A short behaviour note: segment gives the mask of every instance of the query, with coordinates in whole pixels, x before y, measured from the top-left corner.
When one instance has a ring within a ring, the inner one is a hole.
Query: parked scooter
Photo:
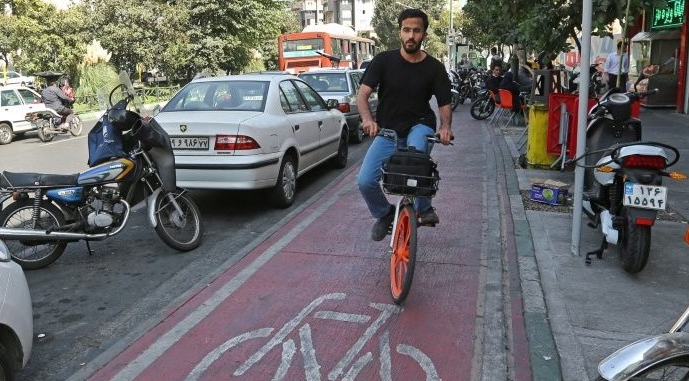
[[[651,228],[655,222],[658,211],[666,210],[668,189],[662,186],[662,177],[682,179],[687,177],[675,172],[670,173],[665,170],[679,161],[679,151],[668,144],[642,141],[641,122],[632,116],[632,104],[642,97],[656,93],[658,89],[643,93],[623,93],[616,89],[612,89],[602,96],[589,113],[589,123],[587,128],[586,153],[573,161],[585,160],[583,210],[590,219],[589,227],[601,229],[604,237],[599,249],[586,253],[586,263],[590,264],[592,255],[602,258],[603,253],[609,244],[617,245],[617,251],[624,270],[630,273],[639,273],[645,266],[649,256],[651,237]]]
[[[110,93],[110,107],[89,134],[89,164],[92,168],[85,172],[71,175],[55,174],[1,172],[0,177],[0,235],[10,249],[13,259],[25,269],[37,269],[51,264],[64,252],[67,243],[85,239],[90,253],[89,241],[103,240],[121,232],[129,221],[131,205],[146,200],[147,220],[165,244],[179,251],[188,251],[197,248],[202,240],[203,228],[199,210],[186,191],[176,186],[174,158],[168,135],[154,119],[142,118],[134,89],[127,73],[121,72],[119,85]],[[113,96],[121,94],[124,98],[115,103]],[[10,199],[15,200],[3,209],[2,204]],[[127,109],[131,103],[137,112]]]
[[[683,331],[689,327],[689,307],[674,324],[668,333],[662,334],[637,341],[618,350],[600,362],[598,368],[599,376],[595,381],[632,381],[636,380],[675,381],[684,381],[689,380],[689,332]]]
[[[78,136],[82,133],[83,127],[83,123],[81,119],[77,114],[73,114],[66,116],[59,115],[57,112],[51,109],[42,110],[42,111],[27,113],[25,119],[36,126],[39,139],[43,142],[50,142],[56,135],[69,133],[73,136]]]
[[[448,78],[450,79],[451,87],[451,96],[452,94],[451,103],[451,107],[453,112],[460,103],[459,90],[461,82],[460,81],[460,77],[457,72],[453,70],[448,70]]]

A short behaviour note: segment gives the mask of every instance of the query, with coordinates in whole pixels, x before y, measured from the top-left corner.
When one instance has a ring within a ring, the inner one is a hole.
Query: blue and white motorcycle
[[[106,130],[117,135],[122,147],[95,164],[91,148],[89,162],[92,168],[85,172],[71,175],[35,173],[0,172],[0,238],[5,241],[15,261],[25,269],[37,269],[51,264],[61,255],[69,242],[85,240],[90,253],[89,241],[102,240],[121,232],[129,220],[131,205],[146,200],[148,221],[164,243],[178,251],[189,251],[198,247],[202,242],[203,227],[198,207],[185,191],[176,186],[174,158],[168,135],[154,119],[142,118],[139,113],[141,109],[127,72],[120,73],[120,83],[110,94],[110,108],[92,130]],[[113,105],[113,97],[117,93],[124,97]],[[130,105],[137,111],[127,110]]]

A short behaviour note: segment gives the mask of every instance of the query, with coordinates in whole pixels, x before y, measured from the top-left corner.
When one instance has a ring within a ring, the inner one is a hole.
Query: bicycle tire
[[[393,239],[392,252],[390,262],[390,277],[391,293],[394,303],[398,305],[402,304],[408,295],[410,290],[414,274],[416,258],[417,244],[417,222],[416,213],[412,205],[403,205],[399,213]]]

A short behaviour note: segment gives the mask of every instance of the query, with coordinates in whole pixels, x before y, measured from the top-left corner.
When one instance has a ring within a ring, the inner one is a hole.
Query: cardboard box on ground
[[[568,194],[569,184],[560,181],[548,179],[531,179],[532,186],[531,189],[530,200],[537,202],[553,205],[561,205],[565,203]]]

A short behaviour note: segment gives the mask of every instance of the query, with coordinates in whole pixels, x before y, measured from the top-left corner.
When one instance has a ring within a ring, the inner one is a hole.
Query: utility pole
[[[448,69],[454,69],[453,64],[453,58],[452,56],[454,44],[454,40],[455,36],[454,37],[453,18],[453,0],[449,0],[449,13],[450,11],[449,20],[449,25],[447,41],[448,49]]]

